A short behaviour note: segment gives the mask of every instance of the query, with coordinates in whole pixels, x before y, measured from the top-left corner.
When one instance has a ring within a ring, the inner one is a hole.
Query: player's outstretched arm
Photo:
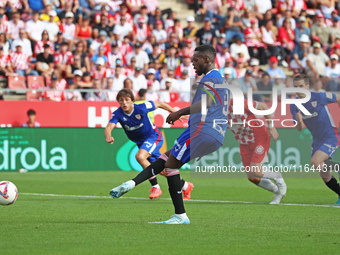
[[[275,127],[274,128],[274,123],[273,123],[271,115],[267,115],[263,116],[265,117],[268,123],[268,130],[269,134],[273,139],[275,142],[279,137],[279,135]],[[268,106],[264,103],[260,102],[257,102],[257,110],[268,110]]]
[[[104,131],[105,138],[107,143],[113,144],[114,140],[114,138],[112,136],[112,131],[114,128],[116,124],[112,123],[109,122],[106,127]]]
[[[174,124],[174,122],[182,117],[182,116],[202,112],[201,109],[201,100],[200,100],[188,107],[184,108],[172,113],[167,117],[166,122],[170,124]],[[212,104],[212,99],[211,97],[207,97],[207,110]]]
[[[154,101],[154,104],[156,109],[159,108],[163,109],[172,113],[177,111],[172,107],[166,103],[158,101]]]

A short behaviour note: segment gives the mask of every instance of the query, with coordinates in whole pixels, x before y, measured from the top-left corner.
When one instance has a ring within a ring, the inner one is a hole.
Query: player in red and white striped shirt
[[[147,41],[147,37],[148,38],[150,34],[150,30],[148,25],[146,24],[146,20],[144,17],[140,17],[138,20],[138,25],[134,25],[133,30],[137,41],[138,41],[143,44]]]
[[[126,4],[124,4],[124,3],[120,5],[120,11],[115,13],[113,16],[114,22],[116,24],[120,23],[120,20],[121,16],[125,16],[126,20],[127,24],[128,22],[132,27],[133,25],[133,17],[127,12],[128,10]]]
[[[60,30],[63,34],[65,41],[68,42],[69,49],[73,49],[73,46],[75,42],[76,31],[76,27],[73,23],[74,18],[74,14],[71,12],[67,12],[65,15],[66,21],[60,25]]]
[[[56,101],[58,102],[63,101],[66,99],[65,95],[63,90],[58,88],[57,86],[58,82],[58,76],[55,74],[53,74],[52,77],[51,84],[48,89],[43,93],[42,98],[43,100]],[[65,81],[65,83],[67,82],[63,79],[61,80]]]
[[[105,60],[102,58],[98,58],[96,64],[96,66],[91,69],[91,76],[93,79],[97,79],[101,81],[102,89],[105,89],[105,87],[107,79],[111,74],[111,73],[110,69],[105,67]]]
[[[56,64],[56,68],[60,71],[65,73],[68,65],[73,65],[74,63],[74,58],[72,52],[68,51],[68,45],[66,42],[62,42],[61,45],[60,51],[59,53],[55,53],[54,58],[54,63]]]
[[[26,54],[22,52],[23,47],[23,43],[21,42],[17,42],[16,49],[16,51],[11,53],[10,56],[10,60],[14,71],[21,76],[30,75],[39,75],[37,71],[31,69],[30,64],[30,57]]]

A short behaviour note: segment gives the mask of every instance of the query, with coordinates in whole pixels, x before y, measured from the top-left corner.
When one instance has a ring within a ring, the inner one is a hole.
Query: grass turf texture
[[[271,194],[253,185],[246,179],[191,179],[188,172],[182,172],[182,177],[193,182],[195,186],[191,199],[259,202],[259,204],[215,203],[189,201],[185,203],[188,215],[191,221],[191,225],[171,225],[149,224],[147,222],[167,220],[173,213],[171,201],[158,199],[153,200],[94,198],[54,197],[25,195],[19,193],[33,193],[102,196],[108,197],[109,190],[134,176],[136,172],[30,172],[26,174],[0,172],[0,180],[9,180],[17,185],[19,192],[18,200],[9,207],[0,206],[0,222],[2,237],[0,244],[2,254],[184,254],[338,254],[340,227],[339,221],[340,207],[333,208],[275,205],[263,204],[271,201]],[[337,199],[336,195],[329,191],[320,179],[287,179],[288,193],[284,203],[322,204],[333,204]],[[150,185],[147,181],[124,196],[148,198]],[[169,198],[165,177],[159,177],[159,182],[163,190],[162,198]]]

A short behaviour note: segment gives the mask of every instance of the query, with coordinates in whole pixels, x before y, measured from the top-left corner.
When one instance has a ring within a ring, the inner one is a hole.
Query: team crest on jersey
[[[136,114],[135,116],[139,121],[141,119],[141,115],[140,114]]]
[[[317,105],[317,101],[313,101],[312,103],[311,101],[311,104],[315,109]]]
[[[127,121],[128,120],[124,117],[123,116],[123,121]]]
[[[255,153],[258,154],[263,154],[264,152],[264,147],[261,145],[257,146],[255,149]]]

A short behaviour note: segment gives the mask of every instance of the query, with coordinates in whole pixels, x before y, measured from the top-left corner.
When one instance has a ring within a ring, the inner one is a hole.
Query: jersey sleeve
[[[321,104],[326,105],[331,103],[335,103],[337,100],[336,94],[328,92],[324,92],[322,93],[315,93],[318,97],[319,100]]]
[[[139,105],[139,106],[143,111],[147,113],[155,110],[155,108],[156,110],[155,105],[153,101],[149,101],[144,103]]]
[[[119,120],[119,116],[117,115],[119,115],[117,110],[113,112],[111,116],[111,118],[109,122],[110,123],[117,124]]]

